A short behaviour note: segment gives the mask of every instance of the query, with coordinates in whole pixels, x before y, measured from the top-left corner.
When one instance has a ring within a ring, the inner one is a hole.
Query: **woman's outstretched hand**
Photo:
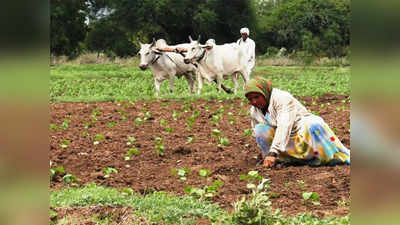
[[[263,167],[269,168],[274,166],[275,165],[276,157],[272,156],[267,156],[264,160]]]

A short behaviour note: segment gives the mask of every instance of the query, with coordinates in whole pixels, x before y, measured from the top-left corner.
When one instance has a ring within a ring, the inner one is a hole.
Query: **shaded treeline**
[[[233,42],[240,37],[239,32],[240,28],[245,26],[250,29],[250,37],[256,42],[258,54],[271,54],[283,46],[290,52],[302,52],[316,56],[324,56],[333,57],[347,55],[350,38],[350,0],[178,0],[77,0],[71,1],[51,0],[51,54],[56,55],[66,55],[73,58],[85,51],[104,53],[108,56],[131,56],[137,53],[139,46],[139,42],[150,42],[153,37],[166,39],[169,44],[188,42],[188,34],[197,39],[199,34],[203,43],[210,38],[214,38],[218,44]]]

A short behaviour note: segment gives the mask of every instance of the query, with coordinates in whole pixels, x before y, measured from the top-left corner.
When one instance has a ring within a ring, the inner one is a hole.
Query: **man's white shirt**
[[[248,57],[248,61],[249,65],[248,70],[250,74],[255,64],[255,43],[252,39],[248,38],[244,42],[242,38],[240,38],[237,42],[238,45],[243,49]]]

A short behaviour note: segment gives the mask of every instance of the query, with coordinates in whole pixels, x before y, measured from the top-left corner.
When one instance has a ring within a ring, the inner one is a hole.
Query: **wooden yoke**
[[[178,53],[187,52],[187,49],[178,47],[177,48],[173,48],[165,47],[163,48],[156,48],[156,50],[163,52],[176,52]]]

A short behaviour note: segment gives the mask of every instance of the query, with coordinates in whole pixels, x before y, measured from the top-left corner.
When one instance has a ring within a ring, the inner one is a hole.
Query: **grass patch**
[[[52,191],[50,194],[50,208],[62,207],[91,206],[125,206],[133,208],[134,217],[143,218],[152,223],[159,224],[195,224],[198,218],[204,218],[209,220],[215,224],[234,225],[245,224],[254,224],[250,221],[258,221],[257,224],[273,225],[296,224],[311,224],[315,225],[330,224],[350,224],[349,220],[349,216],[338,218],[326,218],[320,219],[307,214],[302,214],[292,217],[283,217],[278,210],[274,212],[269,208],[257,208],[258,212],[253,218],[250,210],[255,210],[247,203],[241,203],[247,207],[240,207],[236,212],[236,218],[231,215],[220,208],[215,204],[205,201],[201,201],[188,196],[178,197],[169,195],[165,192],[156,192],[143,196],[134,194],[133,192],[122,189],[120,190],[98,186],[92,183],[82,188],[74,188]],[[57,224],[74,221],[68,214],[63,218],[58,218]],[[110,218],[103,218],[100,224],[111,224]],[[248,220],[242,217],[244,214],[249,216]],[[270,205],[269,200],[266,199],[265,205]],[[259,220],[258,215],[262,215],[264,219]],[[251,199],[258,202],[264,200],[260,199]],[[240,220],[236,219],[240,215]]]
[[[207,202],[197,200],[191,197],[178,197],[170,196],[164,192],[156,192],[143,196],[132,194],[122,194],[118,189],[104,187],[93,184],[89,184],[82,188],[73,188],[53,191],[50,195],[50,207],[65,207],[97,205],[110,206],[131,206],[137,211],[133,212],[139,216],[144,217],[155,223],[159,224],[163,223],[168,224],[193,224],[197,218],[206,218],[214,221],[224,213],[217,205]]]
[[[127,101],[129,100],[134,101],[144,99],[151,100],[155,99],[154,95],[155,89],[152,75],[150,70],[142,71],[134,64],[93,64],[81,65],[69,63],[51,67],[50,86],[50,100],[55,102],[62,101],[72,102],[93,101]],[[251,76],[264,76],[271,80],[274,86],[298,96],[317,96],[327,93],[350,94],[350,68],[346,67],[305,67],[257,66]],[[241,78],[237,95],[216,92],[216,84],[208,85],[204,85],[201,95],[193,94],[189,94],[188,85],[184,78],[175,78],[175,89],[174,93],[169,93],[169,83],[166,79],[161,86],[160,97],[164,99],[195,99],[199,98],[208,99],[221,99],[244,98],[243,85],[243,81]],[[224,85],[233,89],[233,83],[230,79],[224,81]]]

